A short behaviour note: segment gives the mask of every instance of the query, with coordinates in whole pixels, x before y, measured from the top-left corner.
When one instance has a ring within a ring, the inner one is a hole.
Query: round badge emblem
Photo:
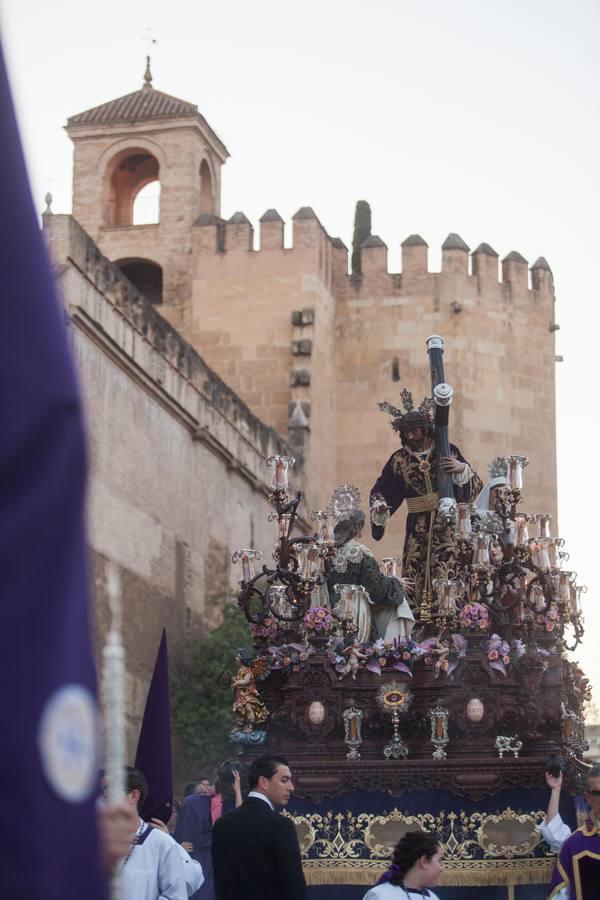
[[[58,796],[67,802],[78,803],[88,799],[95,787],[97,776],[97,709],[95,699],[89,690],[80,685],[72,684],[60,688],[47,701],[41,717],[38,737],[42,767],[49,784]]]

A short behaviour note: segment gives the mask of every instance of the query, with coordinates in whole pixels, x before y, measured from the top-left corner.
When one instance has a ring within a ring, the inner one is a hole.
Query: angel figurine
[[[265,657],[252,658],[252,654],[246,650],[240,650],[235,658],[239,669],[232,683],[234,695],[233,711],[237,717],[240,728],[247,733],[253,731],[254,726],[265,722],[268,717],[269,712],[260,695],[256,685],[256,680],[262,680],[269,673],[269,660]]]
[[[340,678],[350,674],[353,680],[356,680],[356,676],[361,666],[361,661],[365,661],[369,658],[362,652],[360,641],[354,641],[352,645],[342,652],[348,657],[347,662],[337,670],[341,673]]]

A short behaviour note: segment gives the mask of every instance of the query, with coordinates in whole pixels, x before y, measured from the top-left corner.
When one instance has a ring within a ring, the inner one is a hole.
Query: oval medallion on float
[[[325,716],[325,708],[322,702],[318,701],[313,701],[308,708],[308,718],[311,724],[317,726],[323,723]]]
[[[466,714],[469,721],[475,723],[480,722],[483,718],[485,710],[483,702],[477,698],[472,698],[468,703],[466,709]]]

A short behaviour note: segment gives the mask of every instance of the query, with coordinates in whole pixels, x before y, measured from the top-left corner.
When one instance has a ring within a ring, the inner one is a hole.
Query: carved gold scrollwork
[[[530,855],[541,839],[537,826],[541,820],[538,814],[518,814],[509,807],[499,815],[486,815],[476,832],[478,842],[484,852],[485,857],[501,857],[509,859],[516,857]]]
[[[374,864],[390,858],[394,845],[408,831],[420,830],[437,833],[443,846],[445,861],[508,860],[532,855],[541,842],[537,827],[544,818],[544,811],[522,813],[508,808],[496,814],[443,811],[437,814],[409,814],[395,808],[386,814],[361,813],[357,815],[351,812],[297,815],[285,814],[295,823],[303,858],[313,860],[372,860]],[[550,851],[542,845],[543,855],[550,856]]]
[[[428,815],[422,816],[404,816],[396,808],[388,816],[376,816],[363,814],[358,816],[357,823],[364,826],[364,842],[373,857],[389,858],[396,843],[409,831],[425,831],[427,827],[433,828],[433,816]]]

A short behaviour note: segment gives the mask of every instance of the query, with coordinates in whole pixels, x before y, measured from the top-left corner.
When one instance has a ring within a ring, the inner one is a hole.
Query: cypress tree
[[[359,200],[356,205],[352,246],[351,268],[352,274],[361,274],[361,259],[360,246],[367,238],[371,236],[371,209],[369,203],[363,200]]]

